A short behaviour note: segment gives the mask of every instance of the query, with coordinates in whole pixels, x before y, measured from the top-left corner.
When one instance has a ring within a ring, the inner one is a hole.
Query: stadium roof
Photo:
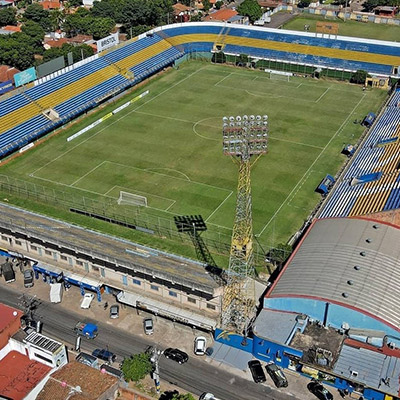
[[[377,221],[358,218],[336,218],[330,219],[316,220],[285,266],[284,269],[266,297],[296,297],[311,298],[334,303],[362,312],[385,323],[400,332],[400,274],[398,273],[400,264],[400,229],[394,226]]]

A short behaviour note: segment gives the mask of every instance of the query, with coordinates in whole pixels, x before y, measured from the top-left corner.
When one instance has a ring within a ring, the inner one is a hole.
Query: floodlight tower
[[[236,209],[231,244],[229,265],[227,279],[222,302],[222,327],[241,334],[245,331],[247,323],[253,318],[256,310],[255,297],[255,281],[251,279],[254,275],[253,249],[252,212],[251,183],[250,176],[251,165],[250,158],[254,155],[258,157],[253,161],[253,165],[263,153],[267,153],[268,131],[268,115],[223,117],[223,154],[230,156],[239,166]]]

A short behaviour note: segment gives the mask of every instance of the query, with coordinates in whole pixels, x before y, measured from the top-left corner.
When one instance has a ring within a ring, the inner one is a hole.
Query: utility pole
[[[152,354],[150,358],[151,363],[152,362],[154,369],[152,375],[154,376],[152,376],[155,382],[157,394],[158,393],[159,395],[160,391],[160,385],[159,366],[159,359],[162,353],[155,345],[152,349]]]

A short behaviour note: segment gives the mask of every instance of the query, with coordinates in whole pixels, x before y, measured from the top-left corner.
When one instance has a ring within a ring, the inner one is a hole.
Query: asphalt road
[[[206,391],[210,392],[222,400],[259,400],[263,399],[276,400],[282,400],[293,399],[293,397],[272,389],[264,385],[260,385],[234,375],[221,368],[216,368],[191,356],[186,364],[180,365],[173,361],[161,357],[160,364],[160,378],[195,394],[200,394]],[[97,324],[99,328],[99,336],[93,340],[81,339],[81,350],[91,352],[96,348],[108,348],[117,355],[119,361],[132,354],[142,352],[150,345],[155,345],[150,341],[145,340],[141,337],[134,336],[125,331],[113,327],[102,322],[85,319],[85,322],[92,322]],[[72,328],[83,318],[74,312],[66,310],[59,305],[41,300],[34,315],[36,319],[41,320],[43,324],[42,333],[59,340],[68,345],[69,349],[75,344],[76,336]],[[0,302],[13,307],[21,308],[19,296],[22,294],[11,287],[7,287],[2,283],[0,287]]]

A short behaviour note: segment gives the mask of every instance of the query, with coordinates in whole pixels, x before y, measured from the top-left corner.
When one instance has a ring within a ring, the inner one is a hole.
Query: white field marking
[[[318,103],[327,92],[329,91],[330,87],[328,87],[324,92],[315,102],[316,103]]]
[[[184,173],[178,170],[169,168],[164,168],[160,167],[158,168],[154,168],[144,169],[144,171],[154,172],[152,171],[155,170],[162,170],[173,171],[178,173],[182,175],[186,178],[187,181],[191,182],[191,179]]]
[[[70,149],[56,157],[55,158],[34,171],[29,176],[33,177],[39,171],[48,165],[62,157],[70,152],[82,144],[93,138],[106,129],[123,119],[127,116],[135,112],[142,107],[160,96],[178,85],[190,78],[197,73],[201,71],[207,67],[202,67],[187,76],[178,82],[167,88],[155,96],[146,101],[132,110],[121,116],[109,124],[103,127],[99,130],[79,143],[74,146]]]
[[[311,145],[312,144],[307,144],[299,142],[289,140],[285,139],[278,138],[270,136],[268,136],[269,139],[286,142],[297,145],[310,147],[323,150],[323,147],[319,146]]]
[[[306,177],[303,178],[301,185],[298,186],[297,190],[296,190],[288,201],[287,204],[288,206],[291,205],[291,202],[295,197],[301,188],[310,176],[314,171],[315,170],[310,170]],[[296,207],[299,208],[301,207]],[[295,207],[294,205],[293,207]]]
[[[232,75],[232,73],[230,73],[224,77],[214,84],[214,86],[217,86],[226,79]]]
[[[134,111],[138,114],[141,114],[155,117],[160,118],[167,119],[180,122],[188,123],[192,124],[195,122],[187,120],[169,116],[159,115],[151,113],[140,111]]]
[[[173,206],[176,204],[176,200],[173,200],[173,202],[170,206],[165,209],[165,211],[167,211]]]
[[[177,201],[170,198],[168,198],[161,196],[157,195],[147,192],[142,191],[134,190],[134,193],[131,194],[147,195],[145,196],[149,197],[155,197],[159,198],[163,200],[166,200],[170,202],[175,202]],[[123,190],[121,191],[132,191],[133,189],[134,188],[123,187],[118,185],[114,185],[113,188],[119,188]]]
[[[258,237],[262,235],[262,234],[269,225],[287,202],[288,200],[295,191],[297,187],[309,173],[312,169],[315,164],[320,158],[330,144],[343,128],[356,109],[364,98],[365,94],[363,96],[350,112],[346,118],[338,129],[325,146],[320,153],[307,170],[295,186],[270,219],[263,228],[256,236]]]
[[[93,168],[89,171],[76,180],[71,184],[69,185],[72,187],[77,183],[88,175],[92,173],[95,170],[103,165],[105,161],[102,162],[95,167]]]
[[[116,185],[114,185],[114,186],[103,194],[103,195],[107,196],[108,194],[109,193],[113,191],[114,189],[120,187]]]
[[[300,88],[303,84],[304,83],[300,83],[297,87],[296,85],[296,89]]]
[[[208,217],[205,221],[205,222],[209,222],[208,221],[218,210],[229,198],[233,193],[233,191],[231,191],[228,195],[220,204]]]
[[[195,181],[190,181],[191,184],[196,184],[213,188],[219,190],[230,192],[231,192],[231,190],[215,186],[208,184]],[[118,163],[113,161],[109,161],[107,160],[108,163],[118,165],[127,168],[134,169],[140,171],[149,172],[145,169]],[[155,172],[151,171],[149,173],[167,177],[173,179],[184,180],[182,181],[188,182],[186,179],[161,173],[159,172]]]
[[[197,125],[201,125],[212,128],[216,128],[215,126],[204,124],[203,122],[209,119],[212,119],[216,117],[208,117],[194,123],[192,129],[195,134],[200,137],[207,140],[217,141],[221,141],[221,139],[219,138],[211,138],[204,136],[197,132],[197,128],[196,130]]]

